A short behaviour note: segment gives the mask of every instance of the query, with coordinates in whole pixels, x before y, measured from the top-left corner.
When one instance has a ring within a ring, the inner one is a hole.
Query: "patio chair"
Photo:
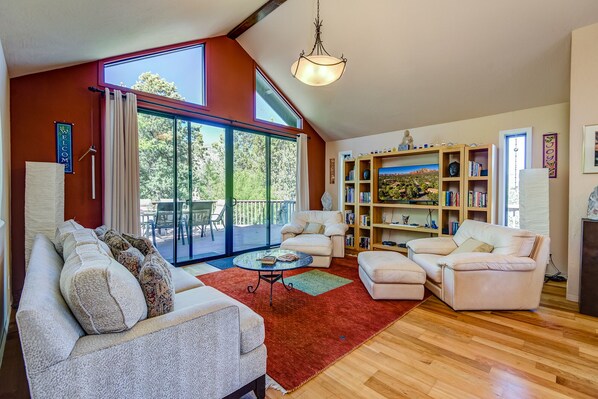
[[[206,226],[209,226],[211,234],[212,241],[214,241],[214,235],[212,226],[211,222],[212,210],[213,201],[194,201],[191,205],[189,212],[189,216],[187,220],[188,237],[192,236],[193,228],[197,227],[201,229],[201,233],[200,235],[202,238],[205,234]]]
[[[156,245],[156,236],[155,232],[157,228],[160,234],[162,229],[172,229],[174,228],[176,239],[182,239],[182,244],[185,245],[185,241],[183,224],[182,213],[183,203],[179,202],[177,206],[177,213],[176,224],[174,217],[174,202],[158,202],[156,208],[156,213],[154,218],[151,222],[153,244]]]
[[[211,221],[213,228],[217,230],[218,232],[217,224],[221,224],[224,229],[225,225],[224,217],[225,213],[225,200],[220,200],[216,201],[216,206],[214,212],[211,217]]]

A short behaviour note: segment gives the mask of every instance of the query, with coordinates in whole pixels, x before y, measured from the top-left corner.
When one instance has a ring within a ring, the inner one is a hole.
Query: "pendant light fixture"
[[[347,59],[342,56],[339,58],[332,56],[325,50],[321,38],[322,21],[320,21],[319,12],[319,0],[317,0],[317,16],[314,24],[316,29],[315,36],[315,43],[310,53],[305,56],[305,51],[302,51],[297,61],[292,64],[291,71],[293,76],[305,84],[313,86],[324,86],[339,80],[345,70]]]

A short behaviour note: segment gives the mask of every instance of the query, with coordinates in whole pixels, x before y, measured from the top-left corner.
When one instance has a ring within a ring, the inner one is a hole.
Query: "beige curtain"
[[[298,143],[297,162],[297,178],[296,180],[297,184],[296,188],[297,198],[296,211],[305,211],[310,209],[309,198],[309,184],[308,161],[308,136],[305,134],[299,134],[297,145]]]
[[[122,91],[116,90],[110,96],[110,90],[106,88],[105,127],[103,146],[104,178],[104,224],[119,231],[138,235],[140,231],[139,198],[139,169],[137,115],[137,103],[136,96],[128,92],[123,100]]]

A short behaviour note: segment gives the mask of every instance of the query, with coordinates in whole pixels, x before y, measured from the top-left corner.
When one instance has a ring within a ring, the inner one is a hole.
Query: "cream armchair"
[[[418,239],[407,242],[409,257],[425,270],[427,277],[425,286],[455,310],[513,310],[534,309],[538,307],[550,250],[550,238],[526,231],[469,220],[465,220],[453,238],[446,237]],[[489,244],[494,247],[491,253],[472,252],[451,254],[455,250],[470,238]]]
[[[281,249],[301,251],[312,255],[314,262],[309,266],[316,267],[329,267],[332,257],[344,257],[345,235],[348,227],[343,221],[343,217],[340,211],[301,211],[293,214],[291,223],[284,225],[281,231],[282,237]],[[306,229],[310,223],[309,229],[321,225],[323,230],[309,233]]]

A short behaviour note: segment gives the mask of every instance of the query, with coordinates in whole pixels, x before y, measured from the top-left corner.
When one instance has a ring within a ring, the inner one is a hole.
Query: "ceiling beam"
[[[242,22],[230,31],[227,35],[227,37],[234,40],[238,38],[242,34],[263,19],[269,14],[285,2],[287,0],[269,0],[257,10],[249,16]]]

